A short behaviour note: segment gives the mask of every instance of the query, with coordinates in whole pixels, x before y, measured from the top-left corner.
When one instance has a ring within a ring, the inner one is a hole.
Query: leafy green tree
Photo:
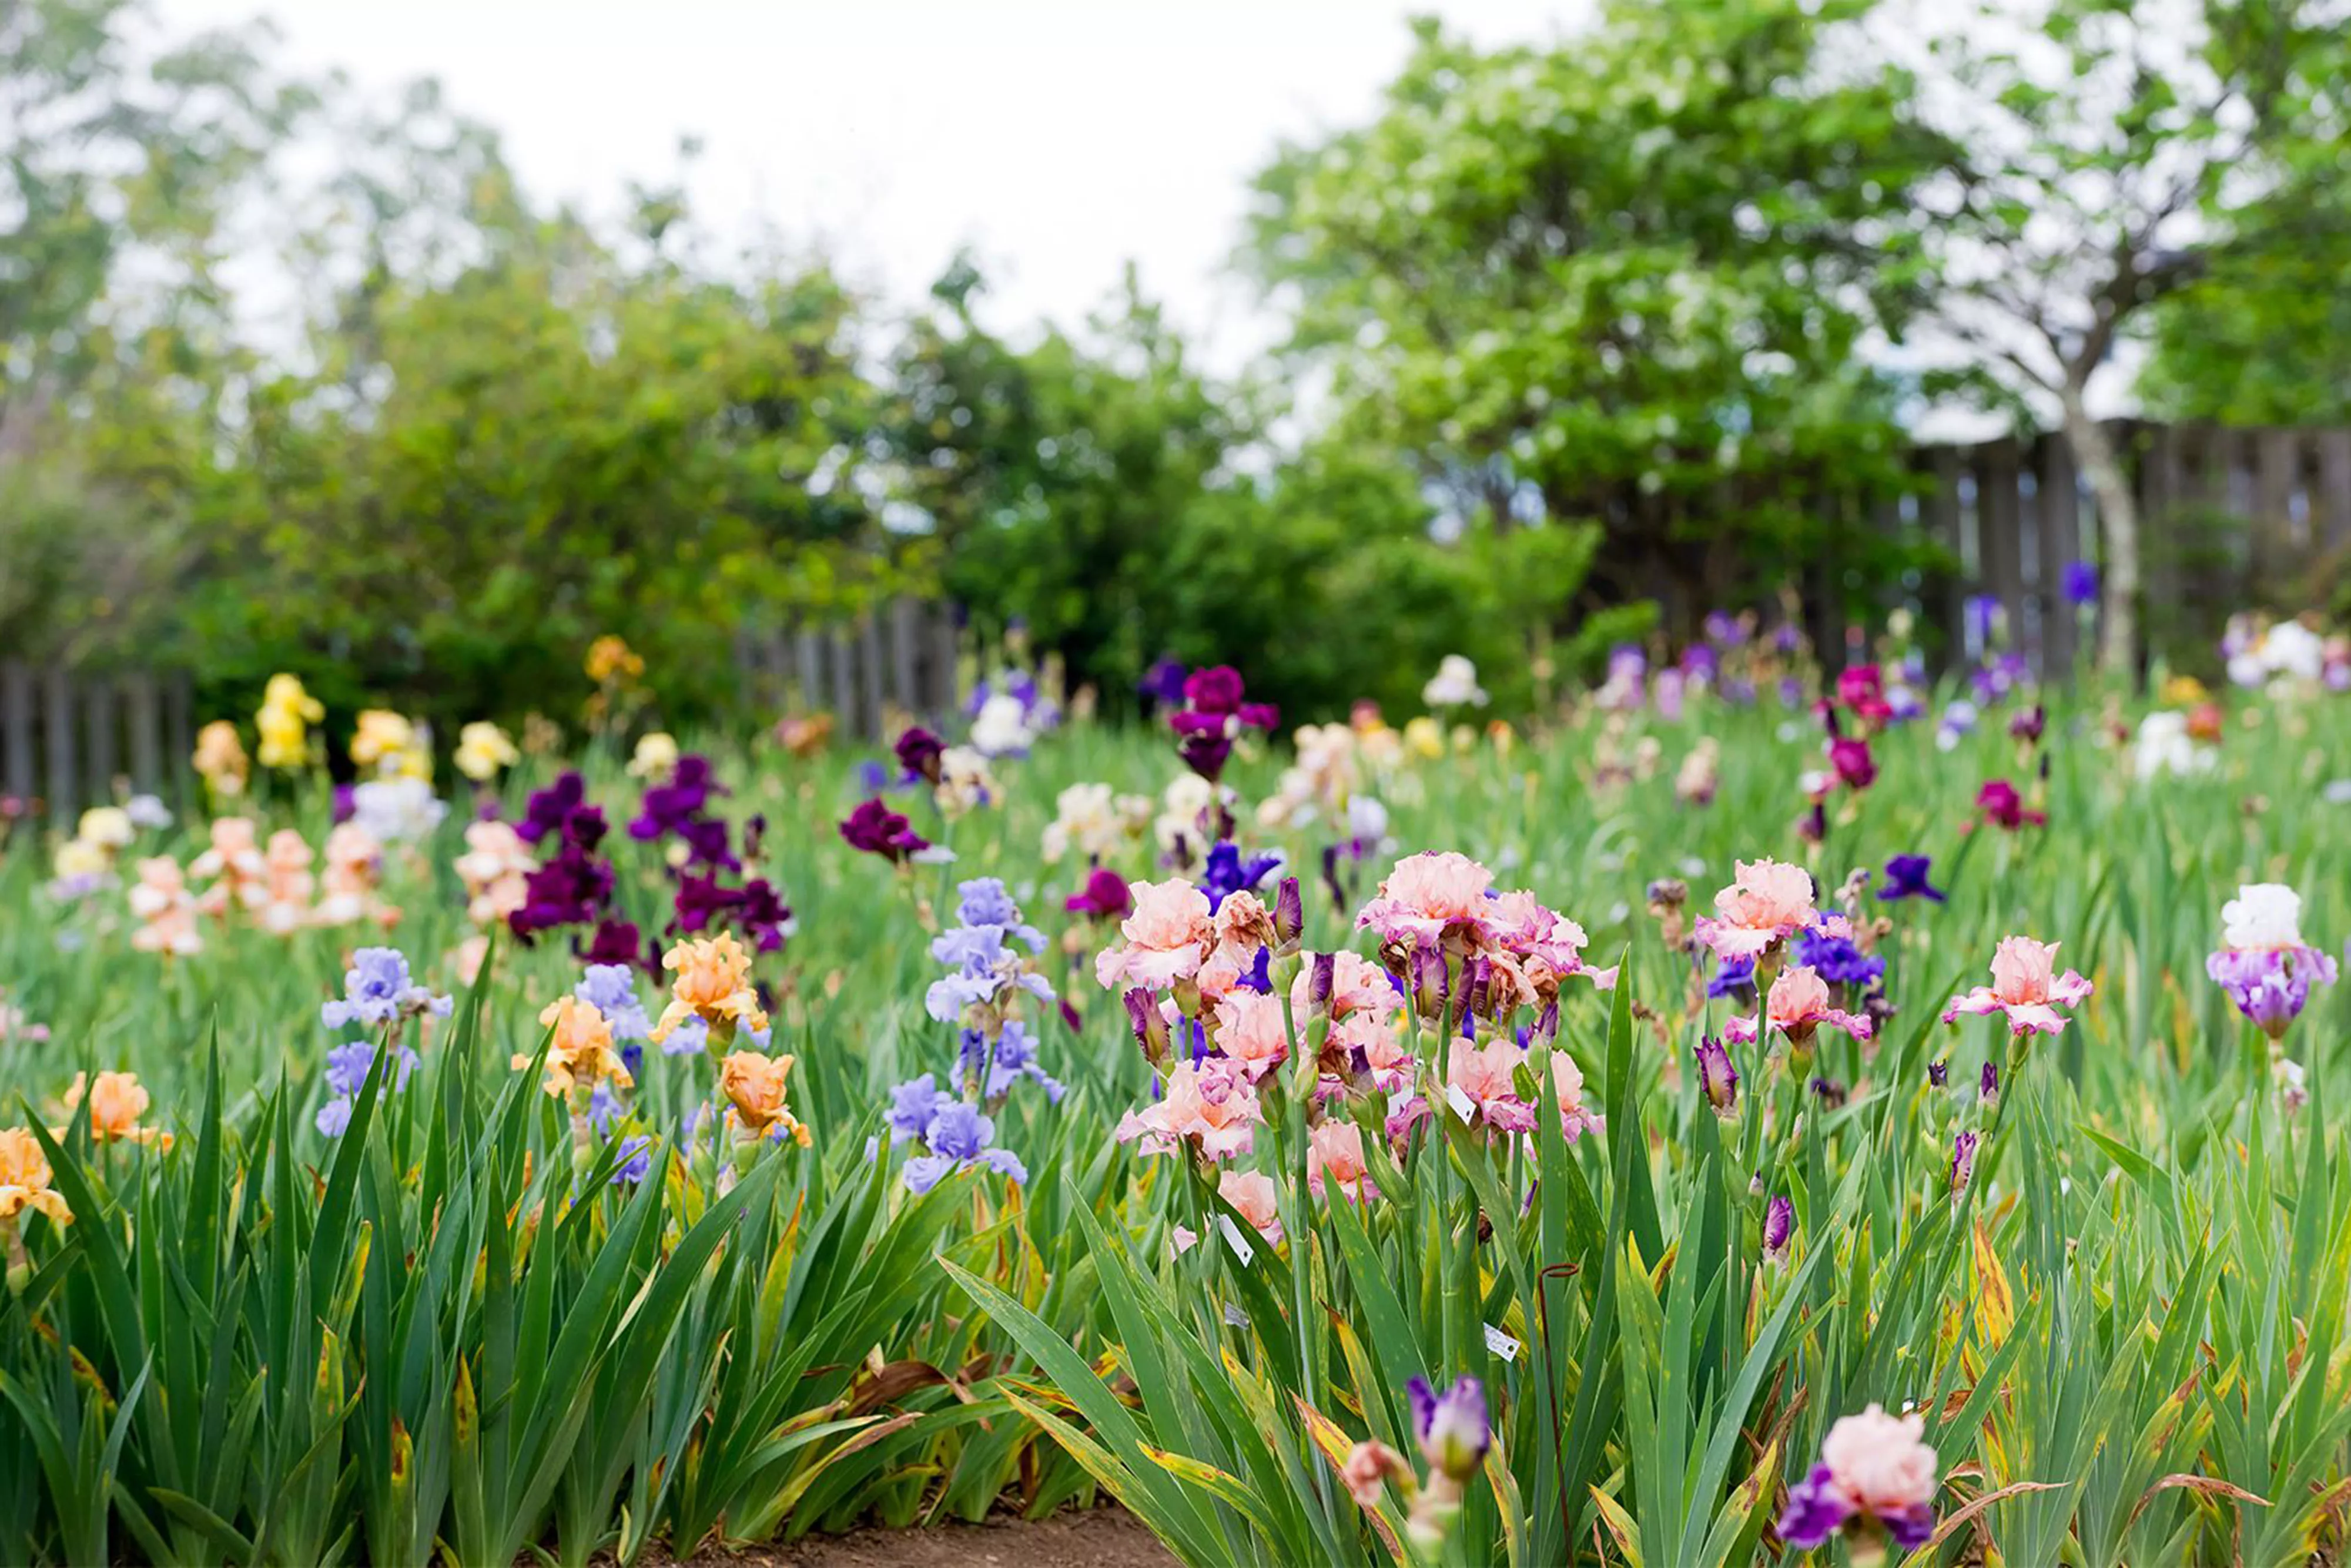
[[[2097,501],[2105,557],[2101,664],[2115,673],[2136,667],[2140,573],[2138,508],[2120,452],[2090,411],[2091,379],[2158,304],[2207,277],[2222,285],[2223,320],[2284,322],[2303,308],[2288,298],[2299,278],[2340,276],[2351,264],[2351,226],[2341,220],[2342,148],[2351,132],[2351,17],[2335,0],[2208,0],[2173,5],[2128,5],[2111,0],[2051,0],[2022,14],[2007,5],[1964,9],[1934,36],[1922,108],[1963,150],[1949,181],[1926,205],[1936,287],[1921,300],[1938,322],[2055,404]],[[2167,374],[2199,379],[2210,359],[2173,355]]]
[[[2351,177],[2331,188],[2295,193],[2294,200],[2313,202],[2294,221],[2310,243],[2244,247],[2214,256],[2207,273],[2159,304],[2152,315],[2150,356],[2139,377],[2139,395],[2155,416],[2177,420],[2210,420],[2234,425],[2351,424],[2351,275],[2342,259],[2351,249]]]
[[[1330,370],[1333,438],[1405,455],[1452,516],[1504,533],[1538,522],[1589,520],[1601,529],[1585,601],[1655,597],[1678,624],[1857,533],[1857,515],[1818,506],[1823,488],[1879,486],[1897,481],[1903,386],[1870,365],[1867,350],[1915,285],[1916,235],[1886,221],[1949,155],[1908,114],[1905,72],[1831,68],[1830,50],[1866,5],[1769,0],[1676,5],[1623,0],[1587,31],[1552,46],[1482,50],[1423,21],[1414,53],[1371,123],[1284,151],[1261,175],[1246,262],[1293,315],[1292,353]]]

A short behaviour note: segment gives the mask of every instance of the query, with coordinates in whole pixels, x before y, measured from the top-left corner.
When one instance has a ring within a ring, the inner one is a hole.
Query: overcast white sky
[[[851,275],[897,304],[913,304],[961,243],[977,246],[992,280],[994,324],[1005,329],[1046,317],[1073,324],[1110,292],[1128,257],[1179,324],[1208,336],[1211,361],[1229,369],[1267,335],[1249,292],[1218,276],[1239,232],[1247,183],[1279,138],[1362,120],[1407,51],[1407,11],[1433,11],[1486,44],[1557,35],[1591,12],[1585,0],[155,0],[175,29],[273,16],[298,67],[340,66],[366,87],[437,75],[458,110],[498,126],[529,189],[611,209],[626,178],[665,178],[682,133],[706,142],[693,191],[702,218],[722,234],[764,220],[790,241],[820,241]]]

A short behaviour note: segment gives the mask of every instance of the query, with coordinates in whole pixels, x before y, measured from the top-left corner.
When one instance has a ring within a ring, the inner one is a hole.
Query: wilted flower
[[[893,750],[904,778],[909,780],[919,779],[935,786],[940,782],[943,758],[946,749],[946,743],[931,731],[919,726],[913,726],[902,732],[893,744]]]
[[[1933,1533],[1936,1521],[1932,1504],[1938,1486],[1937,1453],[1923,1443],[1924,1421],[1917,1415],[1895,1417],[1873,1402],[1863,1414],[1838,1419],[1824,1438],[1820,1458],[1802,1482],[1791,1490],[1788,1507],[1777,1524],[1782,1540],[1799,1550],[1818,1547],[1841,1531],[1868,1538],[1876,1555],[1875,1532],[1881,1528],[1904,1552],[1922,1547]]]
[[[1413,1479],[1411,1470],[1397,1451],[1373,1438],[1355,1443],[1342,1465],[1340,1475],[1350,1495],[1359,1507],[1368,1511],[1376,1509],[1390,1479],[1409,1483]]]
[[[1955,1135],[1949,1183],[1951,1192],[1956,1195],[1965,1190],[1971,1181],[1979,1143],[1979,1134],[1972,1131],[1961,1131]]]

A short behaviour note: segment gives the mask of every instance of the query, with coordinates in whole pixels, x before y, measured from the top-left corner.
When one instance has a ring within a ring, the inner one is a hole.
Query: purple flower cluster
[[[698,877],[688,872],[683,873],[674,901],[674,917],[669,929],[672,934],[696,934],[716,925],[736,927],[758,952],[778,951],[796,928],[793,913],[766,879],[754,878],[739,887],[726,887],[715,876]]]
[[[1879,981],[1887,966],[1885,958],[1863,952],[1850,936],[1836,936],[1819,926],[1800,932],[1796,939],[1794,963],[1813,968],[1827,983],[1862,988]]]
[[[711,798],[726,792],[716,781],[712,766],[705,757],[691,754],[680,758],[667,781],[647,787],[641,799],[639,814],[628,823],[628,835],[640,842],[655,842],[673,836],[686,847],[686,864],[702,864],[726,871],[740,870],[741,862],[732,852],[726,823],[707,812]]]
[[[595,854],[609,828],[601,810],[586,802],[584,779],[576,772],[566,772],[550,786],[529,796],[523,821],[517,824],[517,834],[535,846],[552,834],[556,850],[526,877],[525,904],[507,917],[511,931],[527,945],[545,931],[598,922],[612,894],[615,877],[611,864]]]
[[[1011,1151],[994,1146],[995,1122],[977,1106],[936,1088],[931,1074],[925,1073],[892,1091],[892,1107],[886,1115],[893,1144],[912,1143],[920,1148],[905,1161],[903,1176],[910,1191],[925,1193],[956,1170],[974,1164],[1019,1182],[1027,1181],[1026,1166]]]
[[[959,885],[958,925],[933,940],[930,950],[934,960],[950,967],[950,974],[933,983],[926,995],[926,1009],[932,1018],[945,1023],[961,1023],[973,1008],[993,1007],[1010,991],[1021,989],[1050,1004],[1056,999],[1051,984],[1028,966],[1012,944],[1026,946],[1031,955],[1044,951],[1044,935],[1023,921],[1019,910],[998,878],[968,880]]]

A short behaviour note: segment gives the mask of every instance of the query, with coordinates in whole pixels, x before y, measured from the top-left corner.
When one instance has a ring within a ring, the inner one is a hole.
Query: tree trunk
[[[2063,397],[2063,423],[2080,468],[2088,480],[2095,503],[2102,543],[2103,622],[2099,650],[2099,666],[2110,678],[2135,679],[2137,664],[2137,605],[2140,588],[2140,521],[2137,500],[2119,455],[2105,429],[2090,415],[2078,392]]]

